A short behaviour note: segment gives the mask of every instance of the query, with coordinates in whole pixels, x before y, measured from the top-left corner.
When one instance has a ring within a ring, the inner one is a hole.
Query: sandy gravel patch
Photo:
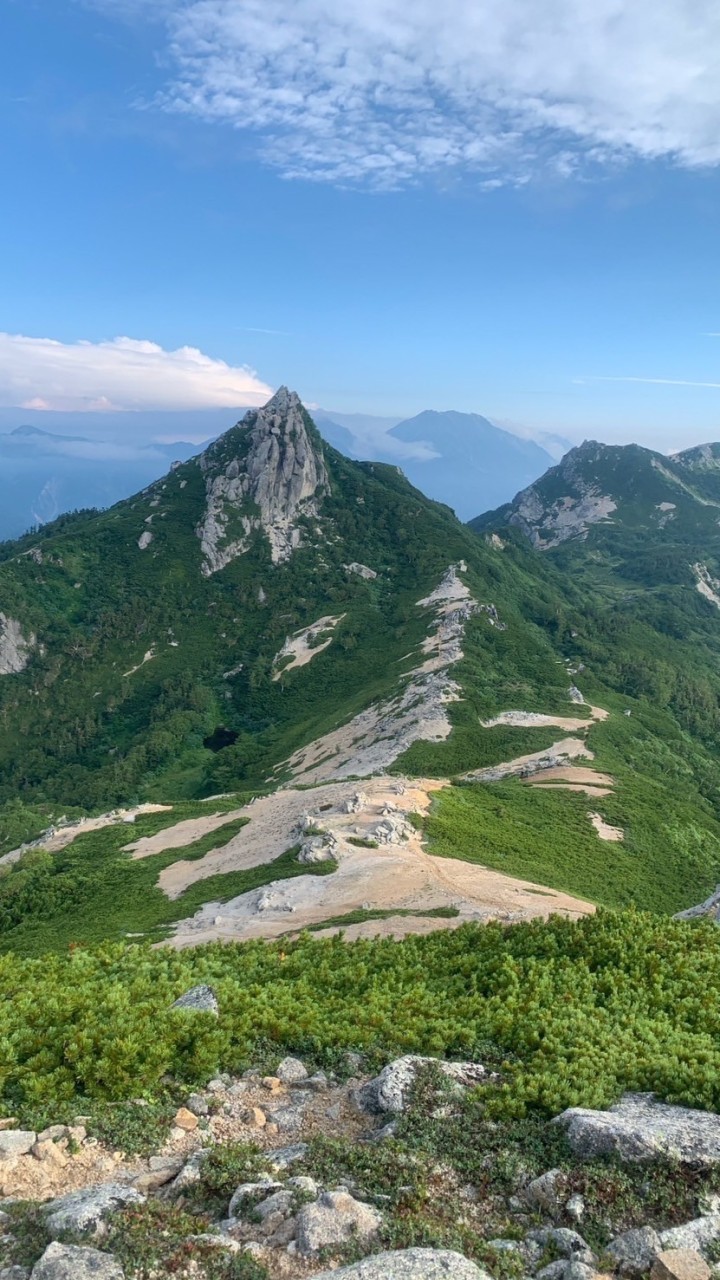
[[[610,825],[604,820],[600,814],[593,812],[587,814],[600,839],[613,842],[619,842],[624,840],[624,833],[623,829]]]
[[[538,790],[553,791],[566,791],[577,792],[601,798],[612,793],[612,788],[592,785],[575,782],[554,782],[546,783],[541,780],[532,780],[528,779],[526,784]],[[572,769],[567,770],[568,777],[572,777]]]
[[[309,626],[298,631],[286,639],[285,643],[276,655],[272,666],[277,667],[282,661],[283,667],[273,673],[273,681],[280,680],[283,674],[295,668],[305,666],[316,656],[329,647],[335,637],[331,634],[325,641],[319,642],[319,636],[328,630],[332,633],[339,623],[346,615],[342,614],[337,616],[324,616]],[[283,663],[288,656],[291,660]]]
[[[287,881],[278,881],[241,895],[224,904],[210,903],[177,925],[171,945],[184,947],[215,939],[277,938],[358,910],[409,911],[420,913],[351,926],[351,936],[397,936],[451,927],[467,921],[522,920],[559,912],[574,918],[595,910],[588,902],[458,859],[435,857],[424,850],[419,832],[406,820],[408,813],[428,811],[431,793],[448,784],[441,781],[379,778],[364,782],[360,793],[356,784],[331,784],[309,791],[282,791],[254,804],[252,820],[225,849],[213,852],[198,862],[177,864],[161,873],[160,886],[175,898],[189,884],[206,876],[269,861],[298,839],[301,825],[309,820],[313,828],[323,828],[338,867],[328,876],[302,875]],[[454,919],[423,917],[423,913],[440,907],[453,907],[460,913]],[[361,847],[351,841],[379,839],[378,847]]]
[[[256,800],[231,816],[249,818],[248,824],[223,847],[208,852],[202,859],[176,862],[161,872],[158,883],[169,898],[176,899],[192,884],[215,875],[248,869],[271,862],[301,841],[304,819],[310,818],[313,826],[324,829],[339,841],[347,841],[347,837],[370,838],[390,805],[401,814],[428,812],[431,792],[448,785],[445,781],[380,777],[362,782],[334,782],[310,790],[287,788]],[[361,812],[347,813],[345,807],[360,795],[364,798]]]
[[[246,806],[233,811],[203,815],[196,818],[185,820],[164,829],[152,836],[142,838],[123,847],[124,851],[132,853],[134,861],[175,848],[184,848],[219,828],[246,814],[251,806]]]
[[[481,721],[482,726],[489,729],[501,725],[515,727],[556,727],[570,732],[583,731],[589,727],[592,722],[588,717],[582,718],[522,711],[511,710],[503,712],[488,720]]]
[[[610,775],[579,765],[559,766],[543,770],[541,775],[532,779],[532,785],[542,786],[551,783],[568,782],[578,784],[586,784],[590,786],[606,787],[611,789],[614,785],[614,780]]]
[[[73,842],[78,836],[110,826],[133,823],[136,817],[143,814],[172,811],[172,805],[153,804],[149,803],[130,808],[115,811],[93,818],[84,818],[72,823],[65,823],[57,827],[52,827],[35,841],[10,852],[0,858],[0,865],[14,863],[30,848],[41,847],[51,853],[59,852]]]

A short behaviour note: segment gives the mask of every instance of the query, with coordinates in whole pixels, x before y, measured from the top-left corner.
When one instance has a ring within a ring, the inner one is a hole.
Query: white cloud
[[[178,0],[169,22],[170,53],[178,70],[161,101],[168,108],[257,133],[264,155],[287,176],[395,187],[429,173],[473,169],[490,185],[527,182],[540,166],[567,178],[626,158],[665,159],[683,166],[708,166],[720,163],[720,7],[715,0],[443,0],[209,0]]]
[[[133,410],[172,410],[263,405],[273,391],[247,366],[232,366],[189,346],[169,352],[153,342],[122,337],[98,343],[83,341],[67,344],[50,339],[0,333],[0,405],[46,410],[98,411]]]

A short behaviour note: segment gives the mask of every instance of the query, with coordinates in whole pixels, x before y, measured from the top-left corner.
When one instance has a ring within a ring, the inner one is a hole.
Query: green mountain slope
[[[514,613],[531,584],[457,522],[448,510],[426,499],[392,466],[351,462],[322,442],[296,397],[282,390],[262,413],[253,412],[199,457],[174,468],[167,477],[106,512],[71,515],[18,542],[3,544],[0,561],[0,672],[0,801],[93,809],[145,798],[192,797],[240,785],[259,787],[290,753],[398,688],[402,673],[416,665],[432,611],[418,607],[454,562],[467,561],[469,585],[477,599]],[[549,641],[533,626],[501,633],[484,613],[470,620],[484,710],[492,711],[504,683],[516,677],[515,645],[520,646],[529,694],[541,678],[551,682],[540,701],[566,700],[567,680],[554,676]],[[310,663],[290,667],[291,657],[279,656],[289,636],[323,619],[331,619],[308,642],[317,649]],[[514,736],[543,745],[538,732]],[[467,767],[484,762],[475,753]]]

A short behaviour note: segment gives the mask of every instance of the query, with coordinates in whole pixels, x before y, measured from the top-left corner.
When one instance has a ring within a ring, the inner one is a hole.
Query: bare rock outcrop
[[[376,1254],[352,1265],[331,1271],[324,1271],[315,1276],[313,1280],[489,1280],[488,1273],[459,1253],[442,1249],[411,1248],[404,1250]]]
[[[26,668],[30,659],[31,653],[36,644],[36,638],[34,634],[24,636],[20,622],[0,612],[0,675],[18,674]]]
[[[677,920],[689,920],[705,918],[720,925],[720,885],[717,885],[715,891],[703,902],[675,914],[673,918]]]
[[[311,441],[300,399],[283,386],[261,410],[248,412],[242,423],[244,453],[240,456],[227,457],[227,439],[222,437],[200,456],[199,463],[206,476],[206,513],[197,530],[204,558],[203,573],[208,577],[247,551],[253,534],[259,530],[267,536],[274,564],[287,561],[302,541],[301,522],[309,518],[318,518],[320,499],[330,489],[322,450]]]

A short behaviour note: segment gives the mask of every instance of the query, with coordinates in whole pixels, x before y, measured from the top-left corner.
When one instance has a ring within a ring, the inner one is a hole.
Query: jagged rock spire
[[[302,535],[300,520],[319,516],[319,505],[323,495],[330,490],[322,449],[310,438],[300,398],[283,385],[262,409],[248,412],[241,424],[240,448],[228,455],[227,440],[237,432],[223,437],[201,456],[200,463],[206,474],[207,507],[205,516],[198,529],[204,556],[203,572],[208,575],[222,568],[233,559],[247,551],[253,531],[261,528],[268,537],[273,563],[285,562],[300,544]],[[229,537],[231,524],[240,530],[240,536]]]

